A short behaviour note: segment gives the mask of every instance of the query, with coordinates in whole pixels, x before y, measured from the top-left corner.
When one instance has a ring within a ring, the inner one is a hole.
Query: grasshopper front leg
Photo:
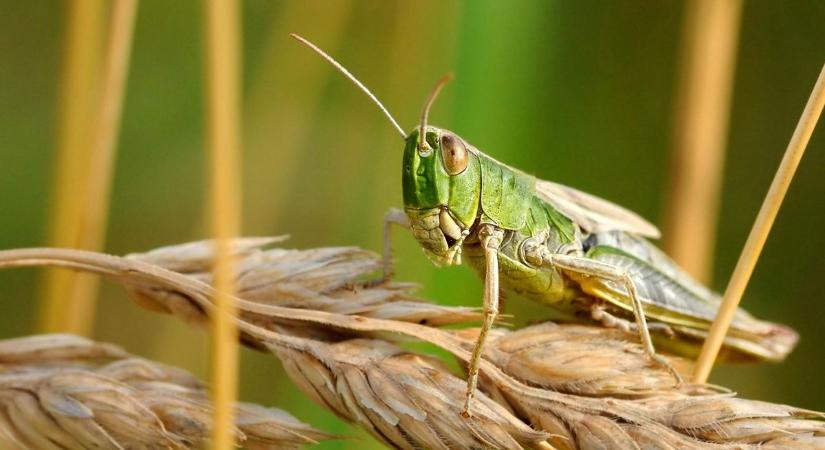
[[[499,286],[498,253],[504,234],[502,230],[491,224],[481,224],[478,233],[481,245],[485,252],[485,279],[483,321],[469,364],[467,388],[462,416],[471,417],[471,405],[477,386],[479,367],[479,363],[483,352],[483,348],[487,335],[499,312]]]
[[[391,238],[391,225],[397,225],[410,230],[410,221],[406,214],[402,211],[396,208],[391,208],[385,213],[383,225],[383,247],[382,251],[383,273],[383,281],[387,282],[391,281],[394,272],[392,255]]]
[[[668,370],[676,378],[677,386],[683,383],[682,377],[670,363],[655,352],[641,301],[639,300],[635,283],[626,270],[598,261],[582,257],[558,254],[548,252],[542,255],[547,263],[565,271],[573,272],[590,277],[595,277],[619,283],[625,288],[632,307],[641,342],[645,352],[649,358]]]

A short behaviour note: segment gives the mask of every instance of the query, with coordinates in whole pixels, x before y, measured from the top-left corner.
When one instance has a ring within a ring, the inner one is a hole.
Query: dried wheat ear
[[[207,447],[212,410],[208,394],[200,382],[184,370],[133,356],[113,345],[98,343],[74,335],[50,334],[0,341],[0,448],[50,450],[77,449],[191,449]],[[236,425],[234,432],[238,445],[253,450],[295,449],[331,436],[300,422],[284,411],[248,403],[237,403],[236,408]]]
[[[411,284],[373,282],[381,263],[374,254],[353,247],[292,250],[265,248],[278,239],[253,238],[235,240],[233,249],[238,262],[238,325],[244,345],[279,356],[294,382],[313,400],[346,420],[357,423],[390,447],[406,449],[559,448],[734,449],[825,448],[825,424],[822,413],[740,398],[720,388],[707,385],[673,386],[673,377],[645,357],[635,335],[597,327],[543,323],[516,331],[496,330],[482,360],[483,388],[469,419],[460,415],[465,385],[462,375],[435,357],[412,352],[398,345],[410,340],[428,342],[450,352],[462,363],[467,361],[476,329],[449,330],[436,327],[479,319],[476,309],[438,306],[413,297]],[[197,242],[121,257],[58,249],[25,249],[0,252],[0,267],[54,265],[99,273],[123,284],[141,306],[176,315],[189,323],[206,324],[212,309],[210,279],[211,243]],[[686,370],[688,362],[673,357],[673,365]]]

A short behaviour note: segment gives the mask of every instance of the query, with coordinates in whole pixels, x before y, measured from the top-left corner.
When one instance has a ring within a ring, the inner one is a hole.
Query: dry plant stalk
[[[92,150],[92,136],[96,114],[98,72],[100,63],[99,46],[103,35],[104,2],[100,1],[71,2],[67,7],[64,47],[65,58],[62,68],[59,105],[58,134],[51,185],[48,238],[49,245],[60,247],[83,248],[81,229],[88,198],[86,198]],[[40,308],[39,327],[47,331],[67,331],[82,333],[90,329],[92,313],[89,292],[91,276],[50,269],[44,273],[40,288]]]
[[[697,360],[696,369],[693,377],[695,382],[706,382],[738,306],[789,186],[802,157],[825,104],[825,64],[823,66],[793,134],[757,216],[726,288],[721,305]]]
[[[685,19],[675,121],[674,146],[671,157],[668,192],[664,206],[664,250],[683,268],[701,282],[708,284],[711,273],[722,176],[732,91],[742,0],[691,0],[685,3]]]
[[[0,341],[0,448],[12,450],[119,449],[192,449],[207,447],[211,426],[212,407],[205,389],[200,382],[184,370],[132,356],[117,347],[66,334],[52,334]],[[330,436],[300,422],[284,411],[247,403],[235,404],[236,422],[229,432],[237,444],[252,450],[296,449]]]
[[[55,220],[55,228],[51,237],[53,245],[96,250],[100,250],[105,241],[111,184],[132,42],[134,25],[137,9],[137,0],[117,0],[112,2],[103,60],[99,68],[96,59],[97,35],[103,13],[104,2],[87,2],[73,6],[69,45],[73,47],[81,44],[92,48],[74,48],[66,69],[64,102],[68,102],[70,106],[64,106],[62,113],[71,116],[62,118],[62,133],[66,135],[61,143],[59,168],[55,178],[56,192]],[[54,272],[49,274],[45,280],[41,322],[41,327],[49,331],[66,331],[86,335],[90,334],[94,321],[98,279],[87,275]],[[97,69],[101,70],[99,89],[95,85]],[[81,43],[73,33],[82,33],[86,36]]]
[[[435,358],[404,350],[395,341],[397,336],[433,343],[467,363],[477,329],[445,330],[419,323],[446,323],[451,308],[426,304],[411,297],[407,284],[374,284],[379,258],[358,248],[326,248],[307,250],[260,249],[266,239],[236,239],[232,249],[239,262],[237,274],[240,337],[246,345],[278,356],[297,385],[314,400],[345,419],[359,424],[389,446],[402,449],[503,448],[658,448],[724,449],[825,448],[825,425],[822,414],[793,407],[737,398],[729,392],[705,384],[674,387],[669,373],[649,362],[634,336],[620,331],[580,325],[537,324],[514,332],[496,329],[481,365],[483,380],[473,417],[464,418],[461,414],[465,381]],[[208,241],[169,247],[124,258],[70,250],[27,249],[0,252],[0,267],[48,264],[93,271],[124,284],[143,306],[175,314],[191,323],[206,324],[214,310],[208,268],[213,255]],[[459,307],[455,312],[469,320],[476,317],[474,311]],[[678,367],[686,366],[684,359],[671,360]],[[398,307],[421,302],[421,307]]]
[[[76,242],[73,247],[100,251],[105,245],[113,173],[117,150],[117,139],[119,132],[133,37],[133,31],[138,7],[137,0],[114,0],[111,4],[104,57],[101,65],[102,73],[94,125],[92,132],[84,187],[86,192],[76,193],[82,201]],[[61,297],[59,303],[64,319],[60,330],[86,335],[91,334],[95,316],[99,281],[96,277],[74,275],[74,296],[69,298]]]
[[[340,43],[355,8],[353,0],[339,0],[332,2],[281,2],[278,12],[269,26],[259,67],[251,76],[249,91],[244,100],[244,152],[246,164],[243,178],[245,185],[255,187],[244,192],[244,202],[248,223],[262,230],[277,229],[280,218],[289,216],[286,200],[288,196],[272,195],[273,192],[287,192],[295,188],[296,182],[301,176],[300,161],[305,154],[303,144],[314,135],[324,91],[317,87],[322,86],[329,72],[322,64],[302,64],[299,70],[283,70],[287,64],[305,51],[284,37],[284,30],[312,29],[314,38],[321,42]],[[273,151],[272,136],[278,136],[278,151]]]
[[[234,262],[230,254],[230,239],[240,234],[240,183],[239,179],[240,127],[240,5],[236,0],[204,0],[205,64],[204,68],[207,88],[206,140],[208,145],[210,189],[206,205],[212,235],[215,239],[214,283],[217,311],[212,322],[211,374],[214,404],[213,449],[228,450],[232,447],[232,437],[228,430],[234,419],[231,405],[237,396],[238,362],[237,329],[234,322],[236,311],[231,299],[235,292],[233,280]]]

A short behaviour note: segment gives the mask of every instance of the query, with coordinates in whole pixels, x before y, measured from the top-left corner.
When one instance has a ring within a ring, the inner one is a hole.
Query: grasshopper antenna
[[[425,131],[430,109],[442,89],[447,83],[453,79],[452,73],[448,73],[440,78],[433,87],[431,92],[426,101],[423,108],[422,108],[419,135],[419,141],[418,146],[420,151],[428,151],[430,148],[425,138]]]
[[[314,44],[297,34],[292,33],[289,35],[317,53],[325,59],[358,87],[374,102],[390,121],[400,134],[402,139],[406,139],[406,135],[401,127],[388,110],[378,99],[374,94],[343,66],[330,56]]]

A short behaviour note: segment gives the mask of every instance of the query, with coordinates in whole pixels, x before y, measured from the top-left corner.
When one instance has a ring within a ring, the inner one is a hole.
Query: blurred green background
[[[290,31],[309,37],[346,65],[384,101],[405,128],[412,128],[429,87],[445,71],[457,75],[434,108],[431,122],[451,129],[496,158],[544,178],[568,184],[622,204],[657,222],[661,217],[679,67],[684,6],[682,2],[440,1],[249,1],[243,1],[244,81],[244,233],[250,235],[292,234],[291,246],[357,245],[379,250],[383,211],[400,205],[400,141],[392,128],[367,99],[319,59],[287,37]],[[205,237],[201,6],[197,1],[142,0],[140,4],[113,191],[107,251],[122,254]],[[746,0],[743,11],[713,287],[722,290],[825,57],[825,2]],[[743,301],[755,315],[791,325],[803,336],[797,350],[781,365],[719,367],[710,379],[752,397],[825,411],[825,294],[825,125],[819,124]],[[0,12],[0,248],[44,245],[66,2],[2,0]],[[103,285],[95,338],[121,344],[134,353],[182,366],[205,378],[208,339],[204,333],[135,307],[116,286]],[[242,364],[241,399],[284,408],[319,428],[363,438],[320,445],[324,449],[380,448],[371,439],[303,398],[285,377],[276,359],[244,350]],[[398,278],[423,283],[422,295],[447,304],[479,305],[482,283],[465,267],[437,269],[430,265],[410,236],[397,232]],[[0,271],[0,338],[34,333],[37,274],[34,270]],[[522,319],[546,316],[546,310],[513,297],[506,311]]]

